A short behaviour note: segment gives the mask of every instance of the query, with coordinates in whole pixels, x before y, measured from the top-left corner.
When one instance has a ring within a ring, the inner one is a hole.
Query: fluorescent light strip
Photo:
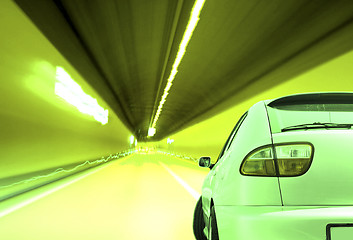
[[[108,110],[106,110],[98,104],[97,100],[84,92],[82,89],[71,77],[62,67],[56,67],[56,80],[55,87],[55,94],[59,96],[69,103],[77,108],[81,113],[90,115],[94,117],[94,119],[104,125],[108,123]]]
[[[178,71],[178,67],[186,51],[186,48],[190,40],[194,30],[199,20],[199,16],[204,4],[205,0],[196,0],[195,4],[194,4],[190,18],[185,32],[184,33],[183,38],[179,46],[179,48],[172,70],[168,79],[167,84],[164,90],[164,92],[162,96],[156,113],[151,127],[153,129],[155,129],[158,119],[162,111],[163,106],[166,101],[167,96],[172,85],[174,79]]]
[[[148,136],[152,136],[156,133],[156,129],[154,128],[149,128],[148,132]]]

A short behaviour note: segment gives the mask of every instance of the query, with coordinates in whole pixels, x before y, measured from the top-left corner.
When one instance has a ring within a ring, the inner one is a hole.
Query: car
[[[353,239],[353,92],[323,92],[321,93],[305,93],[286,96],[271,100],[264,100],[253,105],[247,112],[242,115],[229,136],[215,164],[211,163],[210,157],[200,157],[198,166],[211,168],[203,183],[201,196],[196,205],[194,212],[193,230],[197,240],[209,239],[256,240],[321,240],[325,239],[340,240]]]

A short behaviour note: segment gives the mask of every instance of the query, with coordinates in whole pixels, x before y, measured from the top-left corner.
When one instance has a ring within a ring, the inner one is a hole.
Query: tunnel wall
[[[51,44],[17,6],[14,2],[8,0],[0,1],[0,71],[1,75],[0,86],[0,117],[1,121],[0,128],[1,135],[0,150],[1,154],[0,161],[0,179],[7,177],[85,161],[99,159],[104,156],[116,153],[127,149],[130,133],[108,106]],[[98,122],[91,116],[83,114],[74,107],[55,94],[54,90],[57,66],[62,66],[82,88],[84,92],[97,99],[99,105],[109,110],[109,122],[105,126]]]
[[[173,146],[168,146],[167,142],[167,138],[162,140],[160,144],[163,148],[172,150],[176,152],[191,155],[196,157],[205,156],[211,156],[214,162],[220,152],[227,138],[240,116],[254,104],[259,101],[268,99],[272,99],[291,94],[310,92],[339,91],[353,91],[353,68],[351,67],[353,62],[353,50],[339,57],[325,63],[301,75],[280,84],[240,103],[222,113],[168,137],[174,139]],[[256,83],[258,88],[262,88],[261,84]]]

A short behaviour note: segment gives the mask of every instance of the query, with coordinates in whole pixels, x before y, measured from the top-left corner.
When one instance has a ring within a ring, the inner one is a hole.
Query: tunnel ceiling
[[[197,26],[186,50],[164,107],[156,126],[157,132],[153,140],[157,140],[207,118],[241,102],[246,99],[345,52],[353,49],[353,0],[307,0],[206,0]],[[189,18],[194,1],[185,0],[18,0],[14,0],[18,5],[62,54],[80,73],[85,79],[105,100],[129,129],[141,140],[146,140],[147,132],[157,108]]]

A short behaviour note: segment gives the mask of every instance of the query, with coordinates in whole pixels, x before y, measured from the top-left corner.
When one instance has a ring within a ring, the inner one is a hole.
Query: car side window
[[[224,154],[229,148],[232,143],[239,128],[246,117],[248,112],[245,112],[240,118],[237,123],[233,129],[226,142],[220,154],[217,159],[217,162]]]

